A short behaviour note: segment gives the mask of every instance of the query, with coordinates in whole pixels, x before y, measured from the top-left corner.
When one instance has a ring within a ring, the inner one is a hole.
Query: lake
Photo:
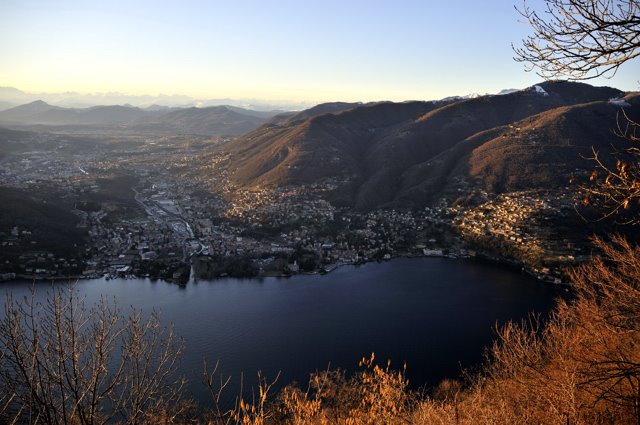
[[[229,278],[210,281],[191,281],[184,287],[165,282],[145,279],[85,280],[75,284],[90,304],[103,294],[117,299],[123,311],[132,306],[149,312],[153,307],[160,312],[163,325],[173,323],[177,333],[186,339],[186,352],[181,362],[181,370],[190,381],[189,388],[196,399],[207,400],[201,378],[203,358],[212,364],[220,360],[222,374],[233,377],[233,393],[242,371],[246,386],[255,383],[258,369],[268,378],[274,378],[280,370],[279,383],[306,382],[310,372],[328,368],[357,369],[359,360],[373,352],[381,362],[391,359],[393,366],[400,368],[406,360],[408,377],[413,386],[434,385],[444,377],[457,377],[462,368],[475,367],[481,362],[484,348],[492,342],[496,324],[523,318],[533,311],[547,313],[562,290],[512,270],[472,261],[437,258],[402,258],[386,262],[342,267],[326,275],[300,275],[288,278],[238,279]],[[15,296],[29,293],[31,285],[27,282],[0,283],[2,300],[10,290]],[[37,283],[38,296],[43,298],[52,283]]]

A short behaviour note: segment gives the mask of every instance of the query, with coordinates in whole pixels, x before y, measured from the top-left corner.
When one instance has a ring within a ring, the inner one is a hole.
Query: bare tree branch
[[[0,393],[4,394],[0,421],[57,424],[102,424],[116,420],[132,424],[144,422],[149,414],[166,410],[179,398],[183,381],[176,376],[176,362],[182,352],[182,341],[173,334],[172,330],[162,328],[158,316],[155,312],[145,319],[139,311],[135,311],[128,317],[124,316],[114,303],[110,303],[103,299],[89,308],[77,296],[73,287],[53,289],[44,303],[37,303],[35,293],[21,301],[15,301],[9,294],[5,306],[5,316],[0,322]]]
[[[584,80],[602,76],[614,76],[620,65],[640,55],[640,3],[636,0],[544,0],[545,6],[543,11],[535,11],[525,2],[518,12],[531,27],[535,33],[522,40],[522,47],[514,47],[516,61],[525,62],[529,71],[534,70],[543,78],[566,78],[574,80]]]

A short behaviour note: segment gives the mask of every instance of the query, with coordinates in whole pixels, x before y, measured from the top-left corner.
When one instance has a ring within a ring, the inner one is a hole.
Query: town
[[[556,236],[555,223],[575,213],[572,209],[573,200],[568,191],[533,191],[494,195],[473,187],[467,189],[476,201],[471,205],[444,198],[432,205],[415,209],[390,208],[360,211],[347,207],[332,205],[327,196],[343,182],[330,179],[307,185],[247,189],[235,187],[230,183],[224,157],[218,157],[196,168],[189,166],[203,160],[199,155],[215,144],[226,142],[224,138],[212,140],[197,136],[87,136],[33,133],[32,138],[19,144],[30,148],[12,152],[3,159],[0,169],[3,185],[35,195],[46,192],[58,195],[48,203],[66,205],[75,217],[74,226],[84,235],[75,252],[59,253],[42,248],[30,224],[13,224],[0,230],[0,241],[3,251],[0,279],[44,279],[106,276],[110,277],[143,276],[185,283],[190,276],[205,279],[228,276],[246,277],[328,272],[342,265],[385,260],[401,256],[441,256],[451,258],[478,258],[517,266],[541,279],[557,283],[564,283],[563,267],[586,260],[589,252],[583,240],[571,240]]]

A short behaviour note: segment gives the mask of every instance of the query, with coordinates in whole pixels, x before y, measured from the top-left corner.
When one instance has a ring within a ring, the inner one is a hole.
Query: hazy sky
[[[344,100],[348,101],[430,99],[475,92],[490,93],[506,88],[523,88],[541,80],[534,74],[525,72],[522,64],[514,62],[510,43],[518,43],[529,31],[527,25],[520,22],[511,0],[403,1],[308,0],[286,1],[254,0],[197,1],[193,0],[152,1],[132,0],[1,0],[0,5],[0,86],[11,86],[27,91],[123,92],[129,94],[184,94],[199,98],[253,98],[304,101]],[[638,90],[640,75],[640,60],[623,67],[614,79],[592,81],[597,85],[609,85],[625,90]],[[541,0],[529,0],[533,7]]]

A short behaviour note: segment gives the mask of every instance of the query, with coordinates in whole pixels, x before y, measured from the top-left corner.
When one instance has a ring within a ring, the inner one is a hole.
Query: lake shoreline
[[[189,390],[199,397],[202,359],[212,362],[220,360],[225,376],[254,376],[260,370],[270,377],[282,371],[281,383],[306,382],[311,371],[332,367],[355,371],[358,359],[373,352],[382,360],[391,359],[395,366],[407,361],[410,380],[418,386],[435,385],[443,378],[458,378],[461,364],[464,368],[478,366],[486,347],[493,343],[495,325],[524,318],[532,311],[547,314],[555,304],[555,298],[564,294],[554,285],[545,285],[516,269],[498,266],[474,259],[457,259],[408,256],[385,261],[337,267],[325,276],[318,274],[255,278],[226,278],[211,280],[193,280],[182,286],[161,280],[143,279],[65,279],[29,281],[11,281],[0,284],[0,293],[11,293],[14,300],[28,297],[34,286],[37,300],[44,302],[53,285],[73,284],[88,306],[102,298],[113,299],[126,311],[129,307],[146,311],[160,311],[163,323],[174,325],[176,333],[185,338],[186,347],[183,371],[192,383]]]
[[[384,259],[373,259],[352,263],[335,263],[326,265],[319,269],[310,272],[286,273],[264,273],[251,277],[222,276],[210,278],[194,278],[191,270],[188,280],[165,279],[146,275],[140,276],[132,274],[123,274],[111,273],[58,277],[60,276],[48,276],[17,274],[11,279],[0,280],[0,285],[5,281],[24,281],[28,282],[41,281],[50,281],[54,282],[61,281],[73,281],[99,279],[103,278],[108,281],[112,279],[145,279],[158,280],[178,285],[185,285],[192,281],[213,281],[230,278],[241,279],[288,278],[295,276],[327,275],[340,268],[347,266],[357,267],[366,264],[388,262],[403,258],[411,259],[418,258],[440,258],[457,261],[475,261],[482,264],[487,264],[532,276],[539,281],[545,283],[561,287],[572,288],[571,283],[550,275],[540,273],[517,261],[500,256],[483,253],[476,253],[472,256],[465,254],[451,254],[423,255],[408,253],[404,253]]]

